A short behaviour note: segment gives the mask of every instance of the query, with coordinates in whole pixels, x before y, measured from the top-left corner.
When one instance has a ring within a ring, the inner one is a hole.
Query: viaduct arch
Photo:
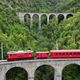
[[[30,28],[34,27],[33,26],[33,17],[34,15],[38,15],[39,19],[39,21],[38,26],[39,24],[38,28],[40,31],[41,27],[41,17],[44,15],[46,15],[47,19],[47,22],[46,22],[48,26],[50,20],[50,16],[53,15],[55,16],[57,21],[65,20],[66,19],[73,16],[75,14],[71,13],[29,13],[21,12],[17,12],[17,14],[21,23],[24,23],[25,22],[24,18],[27,13],[30,17]]]
[[[24,68],[21,68],[21,67],[12,67],[11,69],[8,70],[5,77],[6,77],[6,80],[12,80],[10,78],[12,78],[13,80],[15,80],[16,78],[19,78],[19,79],[21,78],[21,79],[23,79],[23,80],[28,80],[28,74],[27,71]],[[15,75],[13,76],[13,75]],[[20,74],[19,74],[20,73]],[[14,77],[15,76],[15,77]],[[17,76],[17,77],[16,77]]]
[[[6,80],[6,73],[11,69],[15,67],[19,67],[24,69],[24,71],[25,69],[28,74],[28,80],[34,80],[34,74],[37,68],[41,66],[42,65],[49,65],[53,67],[54,69],[54,80],[62,80],[62,72],[65,67],[70,64],[76,64],[80,65],[80,59],[79,58],[75,59],[74,58],[72,59],[47,59],[33,60],[28,60],[18,61],[6,62],[8,61],[4,62],[0,62],[0,76],[1,80]]]

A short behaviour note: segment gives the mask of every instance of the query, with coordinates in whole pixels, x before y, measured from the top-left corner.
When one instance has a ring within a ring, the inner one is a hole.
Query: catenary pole
[[[3,60],[3,41],[1,44],[1,60]]]

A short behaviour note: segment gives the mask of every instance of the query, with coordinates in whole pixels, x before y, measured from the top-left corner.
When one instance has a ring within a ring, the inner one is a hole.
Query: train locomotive
[[[25,51],[19,50],[21,51],[9,51],[7,54],[7,60],[9,61],[12,60],[10,61],[14,60],[27,59],[32,59],[33,57],[33,51],[29,50]]]
[[[18,60],[27,59],[36,59],[34,58],[39,59],[52,59],[65,58],[80,58],[80,50],[55,50],[45,51],[41,51],[35,52],[31,50],[21,51],[22,50],[18,51],[9,51],[7,54],[7,60],[10,61]],[[34,55],[35,55],[35,56],[34,57]]]

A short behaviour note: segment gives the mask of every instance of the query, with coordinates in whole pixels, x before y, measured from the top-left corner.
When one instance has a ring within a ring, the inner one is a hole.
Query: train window
[[[58,54],[61,55],[61,53]]]
[[[77,52],[78,56],[80,53],[78,52]]]
[[[72,55],[71,51],[70,54],[71,55]]]
[[[76,55],[76,52],[74,52],[74,55]]]
[[[12,54],[9,55],[12,56]]]
[[[68,53],[65,54],[68,55]]]
[[[56,55],[58,54],[56,53],[55,53]]]
[[[65,55],[65,53],[62,53],[62,55]]]

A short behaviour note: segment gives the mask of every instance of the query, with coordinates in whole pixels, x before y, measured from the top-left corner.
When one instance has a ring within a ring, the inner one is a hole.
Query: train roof
[[[10,51],[6,53],[9,54],[14,54],[25,53],[29,53],[32,52],[30,53],[34,52],[32,50],[28,50],[24,51],[22,50],[18,50],[20,51]]]
[[[39,52],[35,52],[38,53],[49,53],[49,51],[37,51]]]
[[[80,50],[50,50],[50,52],[80,52]]]

